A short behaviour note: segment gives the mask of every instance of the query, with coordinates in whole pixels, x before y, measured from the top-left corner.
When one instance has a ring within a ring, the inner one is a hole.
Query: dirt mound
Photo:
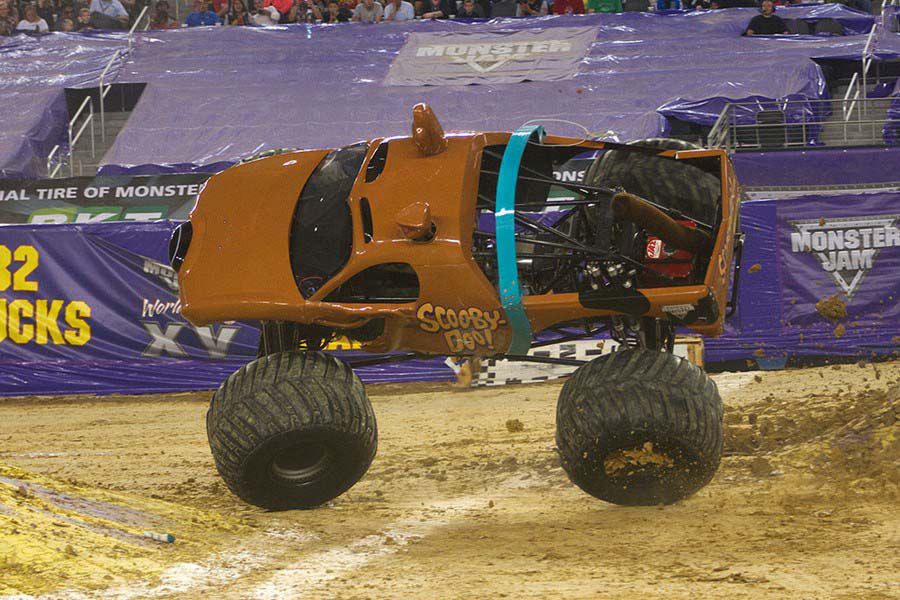
[[[800,402],[796,399],[778,401],[773,397],[767,397],[765,401],[733,412],[727,417],[726,453],[732,455],[751,455],[773,463],[806,464],[811,474],[823,477],[825,481],[852,491],[871,491],[900,497],[900,386],[885,390],[867,390],[837,394],[810,394]],[[767,470],[751,463],[751,469],[758,475]]]
[[[811,464],[815,470],[829,471],[843,481],[847,481],[853,490],[862,491],[889,492],[900,498],[900,386],[885,392],[869,392],[861,403],[871,406],[871,412],[857,415],[844,425],[826,434],[827,450],[824,456],[811,457]]]
[[[160,573],[169,565],[190,553],[214,550],[215,544],[196,542],[205,534],[216,532],[224,542],[230,532],[244,531],[236,521],[224,516],[148,499],[85,488],[39,476],[0,463],[0,594],[35,593],[56,590],[72,581],[83,587],[103,587]],[[177,531],[179,538],[170,543],[168,530]]]

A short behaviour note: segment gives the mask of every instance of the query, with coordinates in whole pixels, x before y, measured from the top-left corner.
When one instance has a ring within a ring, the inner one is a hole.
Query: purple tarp
[[[36,178],[46,174],[46,158],[54,146],[66,140],[66,124],[68,117],[64,90],[48,88],[31,90],[27,89],[20,92],[0,90],[0,103],[3,107],[4,117],[4,125],[0,142],[0,178]]]
[[[127,41],[123,33],[94,33],[88,34],[70,34],[58,33],[41,36],[18,35],[8,38],[0,38],[0,104],[3,108],[3,127],[0,133],[0,178],[36,178],[46,174],[46,159],[53,146],[65,141],[68,118],[64,88],[90,88],[98,86],[100,75],[117,51],[127,48]],[[110,80],[117,75],[123,61],[115,61],[107,74]]]
[[[489,23],[423,22],[391,26],[297,26],[260,30],[213,28],[198,32],[184,30],[148,33],[142,39],[119,81],[150,82],[133,115],[105,161],[104,173],[132,169],[155,171],[167,165],[176,171],[202,164],[213,169],[268,147],[330,147],[369,137],[408,133],[411,106],[418,101],[430,102],[448,130],[509,130],[538,117],[575,120],[595,134],[622,140],[658,135],[666,130],[663,115],[712,125],[725,99],[768,98],[818,98],[824,93],[824,77],[810,55],[860,55],[865,36],[750,39],[739,35],[755,11],[731,10],[667,15],[632,13],[519,20],[502,18]],[[554,82],[490,83],[474,86],[389,86],[382,84],[410,32],[477,32],[502,36],[515,31],[576,26],[595,26],[596,39],[574,78]],[[872,25],[871,17],[834,5],[788,9],[786,16],[840,19],[852,32],[863,33]]]
[[[0,294],[0,395],[68,393],[142,393],[213,388],[255,355],[258,332],[254,326],[235,322],[195,328],[180,317],[174,272],[163,263],[173,222],[3,226],[3,246],[12,251],[12,285]],[[726,324],[725,336],[706,339],[706,363],[812,356],[861,356],[893,354],[900,346],[900,278],[900,192],[850,196],[810,196],[791,199],[744,202],[741,213],[742,230],[747,234],[737,312]],[[452,373],[438,358],[362,368],[358,374],[367,382],[450,380]],[[847,316],[834,322],[817,312],[816,302],[834,296],[847,304]]]
[[[783,17],[809,19],[834,18],[852,35],[840,37],[793,36],[744,38],[739,35],[755,13],[751,8],[667,14],[631,13],[524,19],[496,19],[490,22],[432,21],[379,25],[351,24],[258,28],[218,27],[155,31],[136,34],[135,49],[127,63],[109,70],[113,81],[148,84],[136,108],[105,160],[105,173],[217,170],[243,156],[272,147],[333,147],[364,138],[408,133],[412,104],[429,101],[448,130],[512,130],[532,118],[575,120],[592,134],[626,141],[666,132],[666,117],[710,125],[726,100],[804,98],[822,97],[824,80],[820,69],[810,58],[859,58],[874,18],[836,4],[779,9]],[[482,85],[386,86],[383,81],[410,33],[476,32],[487,36],[576,26],[596,29],[596,37],[574,77],[558,81],[491,83],[488,76]],[[101,34],[55,34],[39,37],[18,36],[0,41],[0,101],[7,92],[95,86],[100,72],[115,50],[125,48],[123,33]],[[876,54],[884,58],[900,56],[900,43],[893,36],[880,36]],[[21,156],[22,140],[0,137],[0,157]],[[550,128],[563,133],[577,133],[577,128],[557,123]]]

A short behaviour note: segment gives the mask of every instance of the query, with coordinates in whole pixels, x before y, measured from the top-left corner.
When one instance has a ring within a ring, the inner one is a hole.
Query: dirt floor
[[[206,443],[204,417],[209,394],[92,398],[0,400],[0,597],[22,594],[64,598],[195,598],[202,594],[218,598],[482,598],[900,598],[900,362],[715,376],[726,404],[726,456],[715,480],[693,498],[668,507],[623,508],[592,499],[568,483],[554,452],[554,411],[560,383],[458,391],[442,385],[373,387],[370,391],[379,421],[380,451],[368,475],[346,495],[319,510],[267,513],[236,501],[218,479]],[[174,543],[152,540],[145,532],[175,535]],[[519,419],[524,428],[506,426],[510,419]]]

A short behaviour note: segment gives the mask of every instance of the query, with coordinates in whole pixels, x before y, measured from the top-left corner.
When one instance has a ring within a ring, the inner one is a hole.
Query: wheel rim
[[[332,455],[328,447],[320,443],[300,443],[289,447],[278,454],[273,460],[271,466],[272,475],[277,479],[294,484],[311,481],[321,475],[327,468],[332,460]]]

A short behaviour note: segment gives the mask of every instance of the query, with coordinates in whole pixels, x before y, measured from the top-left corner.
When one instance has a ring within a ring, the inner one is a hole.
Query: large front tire
[[[230,489],[246,502],[268,509],[312,508],[343,494],[365,474],[376,452],[377,431],[374,413],[361,382],[348,366],[327,355],[311,352],[285,352],[260,358],[232,374],[214,395],[207,417],[207,432],[216,467]]]
[[[558,401],[556,441],[563,467],[572,481],[587,493],[606,501],[624,505],[646,505],[669,504],[692,495],[711,480],[720,462],[723,440],[723,406],[715,384],[703,371],[688,361],[670,354],[642,349],[628,349],[600,357],[579,368],[563,387]]]

